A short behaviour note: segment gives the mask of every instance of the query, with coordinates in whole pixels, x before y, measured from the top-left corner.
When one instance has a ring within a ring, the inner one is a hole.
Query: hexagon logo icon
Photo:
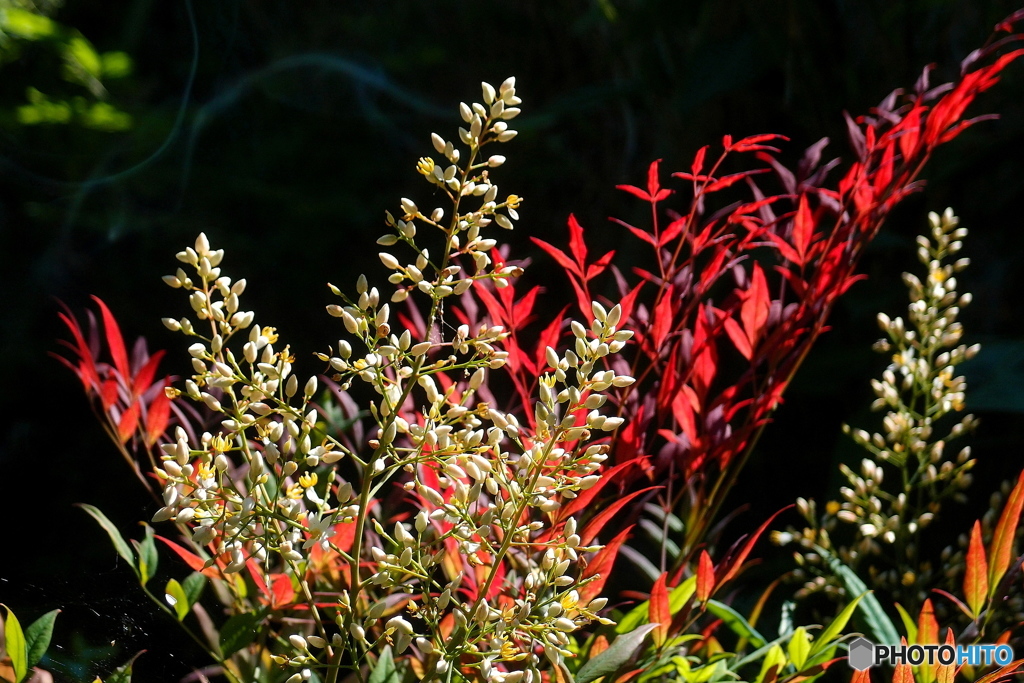
[[[866,670],[874,665],[874,645],[865,638],[859,637],[851,642],[849,646],[848,663],[854,669],[860,671]]]

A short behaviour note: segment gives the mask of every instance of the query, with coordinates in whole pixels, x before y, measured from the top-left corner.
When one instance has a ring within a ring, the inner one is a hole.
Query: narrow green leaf
[[[387,644],[381,652],[376,665],[370,675],[367,683],[400,683],[400,678],[394,660],[391,647]]]
[[[15,673],[15,683],[19,683],[26,675],[28,671],[28,649],[24,633],[19,621],[13,612],[6,605],[2,605],[6,610],[5,629],[6,649]]]
[[[85,504],[78,504],[78,506],[84,510],[97,521],[100,525],[107,533],[111,540],[118,555],[129,563],[136,575],[140,575],[135,563],[135,559],[131,549],[115,525],[97,508],[93,506]]]
[[[765,645],[767,641],[744,617],[731,607],[716,600],[709,600],[707,604],[707,610],[721,619],[726,626],[741,638],[747,639],[753,647],[759,648]]]
[[[49,646],[56,616],[62,611],[56,608],[40,617],[25,630],[25,638],[27,649],[27,667],[30,669],[39,663]]]
[[[618,619],[615,631],[619,635],[628,633],[649,620],[649,600],[635,606],[624,616]],[[672,589],[669,594],[669,611],[674,615],[681,610],[694,594],[696,585],[696,576],[691,576],[678,586]]]
[[[848,595],[862,595],[861,606],[862,615],[875,642],[880,644],[895,645],[900,643],[900,637],[894,625],[874,595],[868,591],[867,587],[855,572],[826,550],[815,547],[815,551],[825,558],[832,570],[843,583]]]
[[[798,672],[802,671],[809,655],[811,646],[811,640],[805,629],[801,626],[796,629],[793,633],[787,648],[790,661],[792,662]]]
[[[188,599],[188,603],[190,607],[198,601],[206,585],[207,580],[205,576],[198,572],[194,572],[186,578],[182,584],[184,592]]]
[[[632,657],[642,644],[647,635],[656,628],[658,624],[645,624],[626,634],[618,636],[607,650],[586,662],[575,677],[576,683],[590,683],[615,672]]]
[[[168,581],[165,590],[165,600],[174,610],[180,623],[186,617],[190,610],[190,603],[187,596],[179,582],[173,578]]]
[[[860,602],[869,593],[862,593],[844,607],[842,611],[836,617],[822,632],[812,647],[811,653],[815,654],[832,644],[839,637],[849,621]]]
[[[142,542],[132,540],[132,544],[136,549],[138,557],[138,571],[141,585],[145,586],[149,579],[155,575],[158,566],[159,556],[155,544],[153,529],[149,525],[145,525],[146,535]]]
[[[895,603],[895,606],[900,616],[907,634],[907,639],[909,644],[917,644],[917,625],[915,621],[899,603]]]
[[[251,613],[245,613],[232,616],[223,626],[220,633],[220,645],[223,657],[227,657],[253,642],[256,636],[256,625],[258,621],[258,615]]]

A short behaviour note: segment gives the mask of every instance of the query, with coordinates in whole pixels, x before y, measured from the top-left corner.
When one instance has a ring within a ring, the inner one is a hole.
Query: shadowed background
[[[516,76],[524,111],[495,182],[525,198],[511,253],[538,263],[526,280],[562,290],[566,279],[527,239],[531,234],[562,245],[567,214],[576,213],[595,253],[617,248],[628,265],[638,246],[606,217],[636,215],[637,205],[613,186],[643,181],[649,161],[662,157],[664,174],[687,167],[696,149],[723,136],[773,132],[791,137],[785,156],[792,159],[822,136],[832,137],[831,154],[847,157],[842,112],[863,113],[895,87],[912,85],[925,63],[937,63],[933,84],[952,79],[961,61],[1016,4],[970,0],[791,0],[739,2],[632,0],[467,3],[438,1],[262,3],[65,0],[50,16],[85,36],[98,52],[123,51],[132,71],[93,92],[67,79],[52,47],[39,40],[5,53],[0,68],[0,243],[4,256],[5,290],[0,315],[0,354],[4,368],[0,471],[0,598],[26,621],[59,606],[54,669],[60,680],[90,680],[140,649],[150,650],[136,664],[138,680],[173,681],[206,662],[174,629],[151,611],[101,531],[72,503],[96,503],[130,536],[154,508],[92,418],[76,378],[46,354],[58,350],[57,297],[81,313],[92,293],[108,302],[129,341],[140,335],[169,352],[164,372],[186,373],[185,338],[166,332],[159,318],[185,314],[188,301],[158,279],[176,268],[173,255],[203,231],[226,253],[224,272],[250,282],[242,303],[298,350],[300,374],[320,369],[310,354],[336,341],[339,323],[324,314],[328,280],[348,288],[361,271],[380,276],[374,241],[383,229],[382,215],[404,195],[428,203],[432,189],[413,171],[416,158],[431,152],[429,132],[454,138],[458,102],[480,99],[478,83]],[[953,206],[971,232],[964,251],[974,264],[959,280],[976,298],[963,317],[969,341],[986,345],[968,371],[968,403],[984,420],[972,443],[981,461],[975,496],[962,516],[981,514],[993,486],[1019,468],[1020,415],[1024,410],[1024,334],[1019,293],[1024,282],[1021,202],[1024,195],[1024,72],[1018,64],[977,105],[974,113],[1000,112],[1002,120],[982,123],[943,149],[925,173],[930,185],[898,210],[863,262],[869,281],[857,284],[836,310],[833,327],[805,365],[746,471],[730,507],[752,506],[734,525],[738,534],[798,496],[834,496],[836,464],[858,452],[838,431],[842,421],[872,429],[869,384],[886,362],[871,352],[877,310],[899,315],[906,304],[898,273],[913,266],[913,240],[929,211]],[[29,102],[28,87],[55,99],[106,102],[130,119],[39,124],[17,112]],[[783,572],[788,553],[764,546],[763,550]],[[162,574],[182,569],[165,557]]]

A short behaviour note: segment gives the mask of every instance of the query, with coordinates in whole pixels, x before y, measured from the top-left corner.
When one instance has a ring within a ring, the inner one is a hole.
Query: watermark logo
[[[883,664],[938,665],[1004,666],[1014,661],[1014,652],[1012,647],[1004,644],[998,645],[987,644],[981,645],[879,645],[861,637],[852,641],[849,646],[848,663],[854,669],[860,671]]]

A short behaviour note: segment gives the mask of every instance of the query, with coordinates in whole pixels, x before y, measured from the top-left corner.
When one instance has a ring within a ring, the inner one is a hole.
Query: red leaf
[[[737,349],[745,359],[750,360],[753,355],[753,351],[746,335],[738,322],[730,316],[724,320],[724,327],[727,334]]]
[[[553,318],[551,323],[539,334],[535,351],[535,362],[538,367],[542,367],[545,362],[545,358],[546,348],[549,346],[554,349],[558,349],[558,342],[561,336],[561,330],[567,306],[564,308]]]
[[[637,187],[629,185],[617,185],[616,189],[624,191],[644,201],[652,201],[651,195]]]
[[[112,377],[105,380],[101,386],[100,393],[101,403],[105,411],[109,410],[117,401],[118,397],[118,390],[117,381]]]
[[[271,603],[271,608],[280,608],[290,605],[294,602],[296,594],[290,577],[285,574],[271,574],[271,594],[272,598]]]
[[[666,586],[667,572],[663,572],[655,582],[651,592],[649,603],[649,623],[655,623],[659,625],[652,633],[652,639],[657,647],[661,647],[667,640],[672,620],[667,589]]]
[[[659,247],[666,245],[678,236],[686,226],[689,220],[689,216],[682,216],[669,224],[659,237],[658,244]]]
[[[569,239],[570,250],[581,270],[586,260],[587,250],[583,236],[583,229],[578,222],[574,215],[570,214],[568,221],[568,225],[570,234]]]
[[[586,546],[590,545],[606,524],[619,513],[619,511],[637,497],[650,491],[661,488],[660,486],[652,486],[632,493],[617,500],[592,518],[579,533],[581,541],[579,545]]]
[[[651,334],[653,343],[657,349],[661,347],[673,327],[673,310],[674,286],[670,283],[655,306],[653,313],[653,318]]]
[[[202,558],[178,544],[166,538],[159,535],[155,535],[156,539],[164,543],[184,561],[193,570],[201,573],[209,578],[221,578],[220,574],[214,566],[206,567],[205,562]]]
[[[806,194],[801,194],[798,209],[794,221],[792,237],[794,246],[800,258],[794,262],[801,264],[801,266],[805,264],[808,250],[812,239],[814,227],[813,217],[809,208]]]
[[[751,175],[769,172],[769,169],[754,169],[737,173],[727,175],[720,178],[705,188],[705,193],[712,193],[729,187],[739,181]]]
[[[966,558],[966,567],[963,585],[963,589],[967,604],[975,617],[979,615],[985,603],[988,593],[988,568],[982,539],[980,522],[976,521],[972,530],[968,552]]]
[[[98,296],[91,296],[100,308],[103,319],[107,342],[116,368],[119,374],[127,381],[131,377],[128,358],[121,333],[115,318],[102,300]]]
[[[636,300],[645,282],[642,281],[637,284],[637,286],[624,296],[620,302],[620,305],[622,313],[621,319],[627,321],[631,320],[632,315]]]
[[[648,171],[648,182],[647,180],[648,194],[652,197],[652,201],[658,201],[658,197],[660,189],[660,184],[658,176],[658,167],[662,159],[654,160],[649,166]]]
[[[784,141],[789,141],[788,137],[778,134],[760,134],[749,136],[738,141],[734,145],[728,146],[730,151],[741,152],[754,151],[762,149],[775,149],[759,144],[761,143],[773,140],[780,139]]]
[[[914,157],[916,153],[920,136],[920,120],[924,107],[920,105],[915,105],[913,109],[903,118],[898,127],[900,134],[898,141],[901,153],[904,159],[910,159]]]
[[[531,237],[531,240],[551,256],[564,268],[578,277],[582,278],[583,274],[578,267],[565,253],[548,243],[535,237]]]
[[[152,402],[149,406],[148,405],[145,426],[147,445],[152,446],[165,432],[168,424],[171,408],[171,402],[165,392],[160,390]]]
[[[588,281],[595,277],[605,270],[614,257],[615,251],[614,250],[608,252],[595,262],[586,267],[585,279]]]
[[[884,193],[889,186],[893,178],[894,152],[895,145],[891,142],[884,148],[882,159],[878,168],[875,174],[874,183],[875,189],[879,194]]]
[[[614,538],[603,548],[597,552],[585,571],[582,579],[598,577],[580,588],[580,604],[586,604],[600,595],[611,571],[620,548],[634,527],[630,525]]]
[[[693,176],[699,176],[699,175],[703,169],[706,153],[708,149],[707,144],[698,150],[692,163],[691,168]]]
[[[80,360],[77,369],[70,363],[64,360],[65,364],[75,370],[83,384],[87,394],[94,390],[99,384],[99,379],[90,348],[85,340],[80,327],[77,322],[70,314],[57,313],[61,320],[66,324],[75,340],[74,348]]]
[[[132,437],[139,422],[140,412],[140,405],[137,399],[122,414],[118,424],[118,434],[122,443],[126,442]]]
[[[1016,485],[1011,493],[994,532],[990,548],[992,562],[989,568],[989,589],[994,592],[1010,564],[1013,554],[1013,543],[1022,509],[1024,505],[1024,471],[1022,471]]]
[[[718,567],[718,571],[722,575],[715,581],[718,586],[723,585],[736,575],[740,570],[744,561],[750,553],[754,545],[760,537],[777,516],[786,510],[794,506],[790,505],[783,508],[772,515],[750,536],[738,554],[729,558],[728,563],[724,563]]]
[[[697,601],[703,603],[707,601],[713,593],[715,586],[715,582],[714,567],[711,558],[706,550],[702,550],[699,560],[696,578],[696,597]]]
[[[163,350],[159,350],[152,355],[138,372],[132,382],[132,391],[137,395],[141,394],[152,385],[156,372],[158,366],[165,353]]]
[[[654,236],[642,230],[626,224],[626,227],[638,238],[654,246],[659,246],[654,237]]]
[[[771,304],[766,279],[760,265],[754,262],[750,285],[744,293],[744,299],[741,309],[741,318],[746,335],[752,350],[757,347],[767,322]]]
[[[605,485],[615,482],[626,468],[640,465],[643,458],[634,458],[602,472],[597,484],[583,492],[560,510],[559,520],[564,520],[589,506],[591,502]]]
[[[767,237],[772,240],[782,256],[787,260],[798,265],[802,265],[803,260],[798,252],[791,246],[780,236],[771,232],[766,232]]]

